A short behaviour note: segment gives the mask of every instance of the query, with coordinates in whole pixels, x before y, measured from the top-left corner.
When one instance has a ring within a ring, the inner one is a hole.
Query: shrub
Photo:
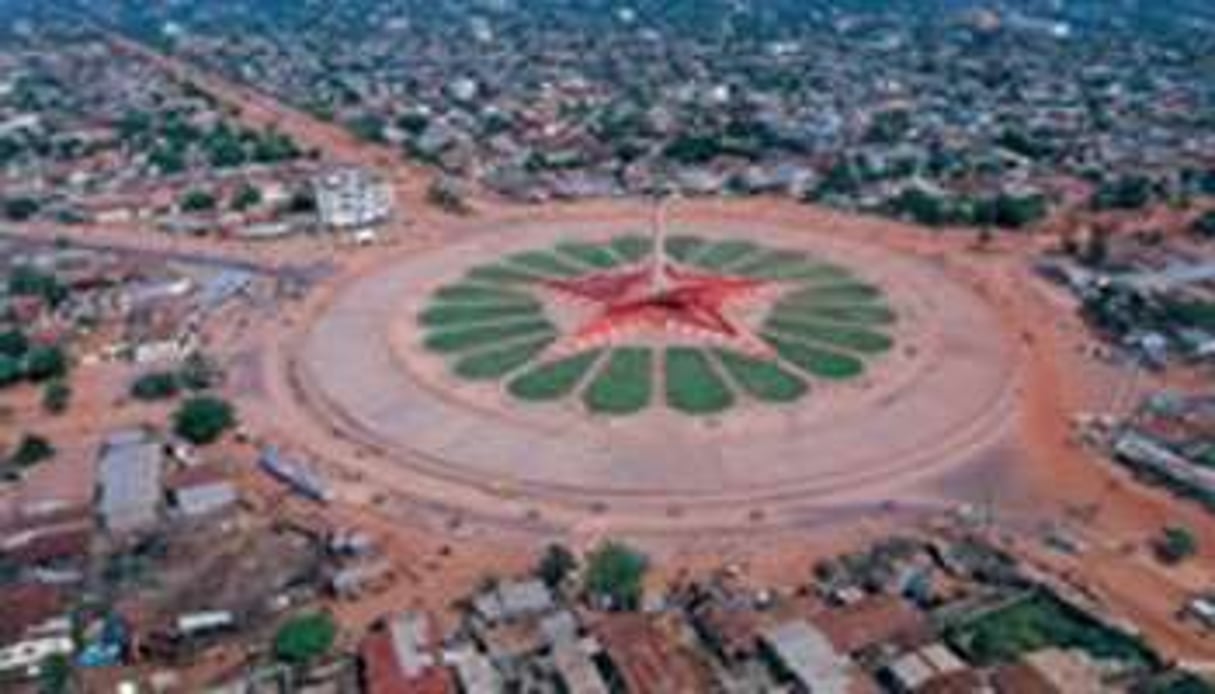
[[[44,389],[42,399],[42,406],[46,411],[54,414],[58,414],[66,411],[71,402],[72,392],[70,385],[62,379],[55,379],[48,382]]]
[[[9,458],[9,462],[17,467],[24,468],[32,466],[51,458],[56,454],[56,450],[48,440],[37,434],[25,433],[22,437],[16,448]]]
[[[1179,563],[1194,555],[1198,549],[1198,542],[1196,536],[1189,529],[1178,526],[1169,526],[1164,528],[1154,542],[1154,550],[1160,561],[1170,565]]]
[[[174,397],[180,392],[181,386],[177,375],[170,372],[152,372],[143,375],[134,381],[131,387],[131,394],[134,398],[145,401],[152,401],[168,399]]]
[[[210,359],[200,352],[193,352],[186,357],[178,374],[179,383],[189,390],[198,391],[209,389],[219,384],[222,379],[222,373],[219,367]]]
[[[536,568],[536,575],[547,585],[551,588],[558,587],[577,566],[577,561],[573,554],[563,545],[552,544],[547,547]]]
[[[273,648],[276,657],[280,660],[293,665],[301,665],[306,664],[325,654],[332,646],[335,640],[337,629],[335,623],[329,615],[324,613],[318,613],[294,617],[283,624],[275,634]]]

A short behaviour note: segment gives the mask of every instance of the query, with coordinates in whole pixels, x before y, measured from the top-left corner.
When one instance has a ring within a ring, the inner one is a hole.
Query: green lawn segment
[[[766,333],[762,336],[777,352],[781,358],[812,376],[834,380],[847,380],[863,374],[864,364],[858,358],[838,352],[808,345],[782,336]]]
[[[506,259],[512,263],[522,267],[525,271],[550,277],[573,277],[585,274],[585,269],[578,264],[569,261],[554,253],[543,251],[529,251],[511,255]]]
[[[805,340],[824,345],[867,354],[876,354],[889,350],[894,342],[883,334],[860,328],[829,324],[792,321],[776,318],[765,322],[764,330],[777,333],[801,340]]]
[[[441,287],[434,292],[434,300],[443,302],[466,303],[509,304],[528,303],[535,301],[530,295],[502,287],[489,286],[465,283],[457,283]]]
[[[700,349],[684,347],[670,347],[665,352],[665,375],[666,403],[673,409],[692,415],[707,415],[722,412],[734,404],[734,397],[730,389],[717,373],[707,355]]]
[[[647,238],[637,235],[628,235],[614,238],[610,242],[611,249],[620,257],[629,262],[636,262],[647,256],[651,251],[651,243]]]
[[[717,270],[722,270],[761,250],[759,246],[749,241],[729,240],[710,244],[704,247],[694,255],[690,262],[701,267]]]
[[[561,399],[573,392],[602,354],[602,350],[593,350],[535,366],[511,381],[508,386],[508,391],[520,399],[537,402]]]
[[[809,389],[803,380],[773,361],[751,357],[743,354],[722,349],[715,349],[714,354],[732,380],[750,396],[762,401],[776,403],[786,403],[799,400]]]
[[[702,239],[697,237],[684,235],[678,235],[676,236],[668,237],[665,242],[665,249],[667,254],[672,258],[681,262],[686,262],[700,249],[707,243]]]
[[[538,356],[556,339],[554,335],[548,335],[539,339],[528,339],[524,341],[462,357],[454,364],[453,371],[459,376],[472,380],[496,380],[524,366]]]
[[[425,341],[425,346],[429,349],[442,353],[461,352],[491,346],[502,341],[526,337],[539,337],[555,335],[555,327],[546,319],[529,319],[524,321],[511,323],[496,323],[465,328],[437,331],[430,334]]]
[[[730,267],[730,273],[760,278],[766,278],[770,275],[791,271],[796,268],[803,268],[810,267],[810,259],[806,254],[795,251],[769,249],[760,252]]]
[[[607,362],[598,372],[582,394],[584,404],[592,413],[610,415],[624,415],[636,413],[649,405],[653,390],[653,351],[647,348],[625,347],[612,350]]]
[[[872,285],[857,281],[835,283],[805,287],[789,294],[782,300],[790,303],[813,304],[841,304],[870,302],[880,299],[882,295],[880,289]]]
[[[819,321],[866,326],[883,326],[895,323],[898,317],[893,310],[885,306],[875,305],[823,305],[815,302],[793,303],[782,301],[775,306],[771,314],[771,318],[785,320]]]
[[[565,242],[557,245],[555,250],[567,258],[572,259],[593,270],[600,270],[613,268],[620,264],[620,259],[610,251],[603,247],[587,243],[573,242]]]
[[[1049,648],[1077,649],[1097,660],[1115,660],[1143,668],[1153,666],[1159,660],[1140,639],[1102,624],[1047,592],[1039,591],[968,623],[952,627],[946,631],[947,640],[972,662],[981,665],[1018,661],[1024,654]]]
[[[419,315],[419,321],[422,325],[433,328],[462,327],[468,324],[479,323],[494,323],[519,319],[525,317],[541,317],[542,309],[539,303],[534,301],[530,303],[508,304],[476,304],[472,305],[462,304],[436,304]]]
[[[542,281],[544,277],[532,272],[528,272],[515,267],[496,264],[490,264],[473,268],[467,273],[467,277],[472,280],[494,284],[505,284],[509,285],[522,284],[530,284]]]

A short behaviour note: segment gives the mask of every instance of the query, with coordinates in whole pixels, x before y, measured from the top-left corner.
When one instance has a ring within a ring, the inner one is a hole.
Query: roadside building
[[[314,179],[314,190],[319,214],[322,224],[329,229],[340,231],[356,231],[368,229],[386,221],[393,211],[393,196],[391,186],[367,171],[355,168],[345,168],[331,171]]]

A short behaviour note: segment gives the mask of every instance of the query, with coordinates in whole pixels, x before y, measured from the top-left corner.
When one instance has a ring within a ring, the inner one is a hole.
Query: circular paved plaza
[[[305,408],[327,430],[374,453],[360,462],[407,489],[464,489],[481,498],[495,495],[616,510],[657,505],[689,511],[749,504],[858,502],[891,498],[900,486],[967,464],[998,443],[1010,427],[1016,359],[1007,335],[981,299],[933,263],[827,233],[725,222],[674,225],[656,254],[645,225],[573,223],[515,227],[398,261],[348,284],[304,331],[289,362]]]

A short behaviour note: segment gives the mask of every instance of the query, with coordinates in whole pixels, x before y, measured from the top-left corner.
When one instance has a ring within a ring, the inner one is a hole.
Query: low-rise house
[[[173,510],[182,518],[198,518],[212,515],[231,509],[238,502],[238,494],[233,483],[220,473],[207,468],[197,468],[171,481],[169,497]],[[195,475],[195,470],[201,471]]]
[[[360,652],[364,690],[368,694],[444,694],[457,691],[451,670],[439,664],[435,650],[431,622],[423,613],[407,612],[389,617],[376,627],[361,643]]]
[[[1100,671],[1088,657],[1078,651],[1054,649],[1047,649],[1026,655],[1021,661],[998,668],[991,675],[991,685],[998,694],[1021,694],[1028,692],[1047,694],[1101,694],[1110,690],[1103,679]]]
[[[966,672],[970,669],[955,653],[942,643],[937,642],[904,654],[884,668],[879,677],[892,690],[897,693],[907,693],[923,691],[935,683],[956,680],[960,673]]]
[[[577,644],[567,644],[555,648],[552,655],[553,665],[567,691],[582,694],[607,694],[611,691],[598,668],[584,649]]]
[[[448,651],[443,654],[443,662],[454,668],[461,692],[465,694],[497,694],[503,690],[503,680],[489,659],[471,646],[465,646],[458,649]]]
[[[614,679],[618,680],[627,692],[694,692],[711,691],[718,685],[708,665],[689,648],[678,632],[678,625],[642,614],[611,614],[593,627],[593,633],[601,644],[614,672]]]
[[[493,624],[537,616],[553,610],[555,605],[552,593],[544,583],[536,578],[527,580],[503,582],[477,596],[474,600],[473,607],[478,617],[487,623]]]
[[[790,683],[797,692],[820,694],[847,694],[852,690],[853,676],[851,672],[852,665],[847,656],[837,651],[828,638],[804,620],[799,619],[782,623],[764,630],[761,637],[764,652],[781,679]]]

